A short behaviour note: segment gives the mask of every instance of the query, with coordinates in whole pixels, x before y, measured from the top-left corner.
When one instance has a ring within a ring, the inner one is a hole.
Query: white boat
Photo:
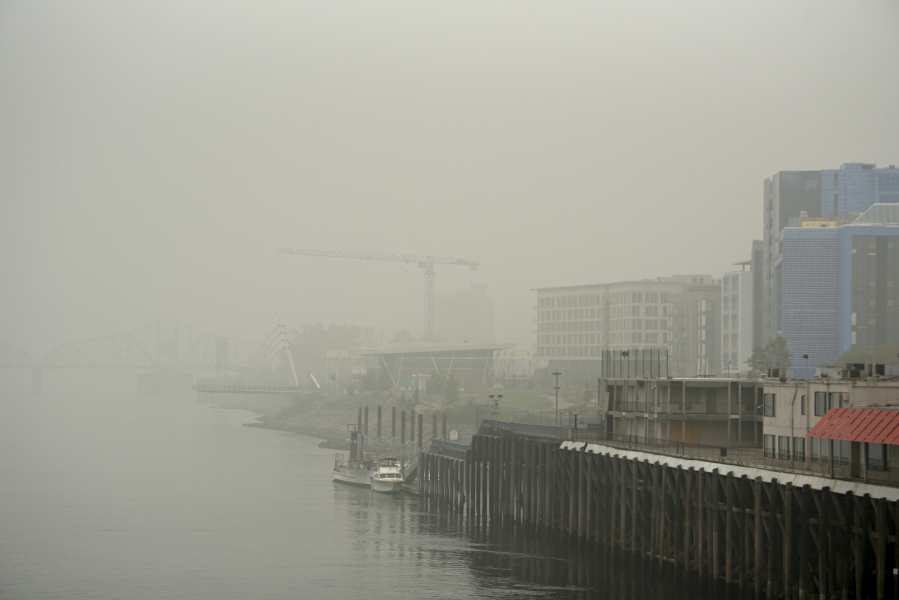
[[[332,475],[334,482],[361,487],[371,488],[371,479],[379,470],[379,466],[377,462],[377,456],[373,453],[363,453],[363,459],[356,459],[352,458],[348,461],[344,460],[344,453],[337,453],[335,457],[335,463]]]
[[[367,488],[371,488],[371,477],[379,471],[378,454],[364,451],[364,435],[360,432],[355,430],[355,426],[348,426],[350,437],[350,452],[349,461],[345,460],[344,453],[336,453],[332,477],[335,482]]]
[[[373,491],[385,493],[395,493],[403,491],[403,477],[397,458],[385,458],[380,461],[379,468],[377,472],[371,475],[370,484]]]

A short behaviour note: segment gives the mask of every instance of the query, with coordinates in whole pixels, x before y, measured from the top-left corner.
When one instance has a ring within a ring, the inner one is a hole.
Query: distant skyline
[[[495,338],[527,347],[532,342],[534,288],[648,278],[683,273],[722,274],[750,255],[752,239],[761,239],[763,181],[778,171],[834,169],[845,163],[899,164],[899,78],[893,76],[899,54],[899,4],[886,0],[858,3],[823,1],[728,3],[382,3],[56,2],[11,0],[0,5],[0,227],[0,341],[23,346],[35,356],[68,341],[126,331],[159,320],[176,320],[209,332],[260,341],[275,325],[279,309],[286,323],[351,323],[422,335],[422,272],[416,265],[277,255],[278,246],[453,256],[480,259],[478,270],[437,266],[437,294],[486,283],[496,306]]]

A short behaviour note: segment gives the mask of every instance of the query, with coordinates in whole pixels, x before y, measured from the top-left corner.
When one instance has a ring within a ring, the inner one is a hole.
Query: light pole
[[[500,401],[503,396],[502,394],[495,395],[491,394],[489,396],[494,407],[494,411],[493,413],[494,417],[494,421],[498,421],[498,408]]]
[[[554,388],[555,390],[555,418],[556,426],[560,426],[558,408],[559,381],[559,377],[561,374],[561,372],[554,372],[553,374],[556,378],[556,384]]]
[[[803,354],[802,357],[806,362],[806,375],[805,379],[812,379],[809,375],[809,370],[808,363],[809,355],[807,354]]]

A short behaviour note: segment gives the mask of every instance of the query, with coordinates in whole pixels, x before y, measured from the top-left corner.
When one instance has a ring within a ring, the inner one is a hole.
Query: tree
[[[860,363],[869,364],[873,363],[894,365],[899,363],[899,346],[884,344],[874,348],[866,349],[861,349],[852,347],[842,354],[834,363],[838,366],[844,366],[848,363]]]
[[[774,339],[770,340],[764,347],[756,347],[749,359],[745,361],[749,367],[751,372],[758,374],[765,373],[768,369],[777,368],[783,370],[792,367],[792,358],[787,346],[787,340],[778,334]]]

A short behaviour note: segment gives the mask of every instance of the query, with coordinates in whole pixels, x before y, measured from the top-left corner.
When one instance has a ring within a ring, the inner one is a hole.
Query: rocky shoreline
[[[476,431],[477,414],[472,407],[457,406],[447,410],[432,403],[426,400],[417,406],[408,404],[400,406],[394,397],[367,397],[360,395],[351,398],[335,396],[314,395],[297,401],[273,396],[246,396],[215,397],[213,404],[218,407],[248,410],[258,415],[257,422],[244,424],[249,427],[287,431],[322,439],[318,447],[336,450],[349,450],[349,438],[346,425],[357,423],[359,406],[369,406],[369,431],[374,434],[376,427],[376,412],[378,404],[382,406],[382,430],[386,439],[389,435],[391,409],[396,406],[398,411],[426,413],[424,420],[425,431],[430,433],[434,413],[441,414],[446,410],[449,428],[456,428],[460,434],[460,440],[465,444]],[[406,432],[410,433],[408,422]]]

